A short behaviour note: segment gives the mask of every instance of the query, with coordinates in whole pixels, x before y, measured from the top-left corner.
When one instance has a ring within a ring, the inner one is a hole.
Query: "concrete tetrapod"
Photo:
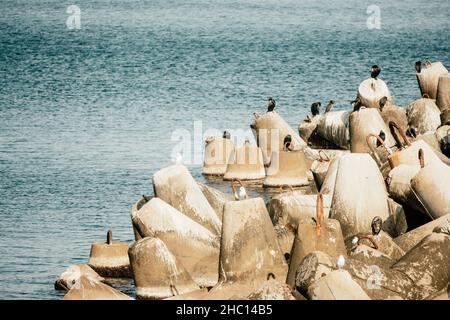
[[[156,196],[184,214],[196,222],[200,224],[215,234],[220,236],[221,230],[221,222],[214,210],[206,199],[197,183],[186,168],[181,165],[173,165],[160,170],[154,174],[153,179],[154,190]]]
[[[277,112],[271,111],[262,115],[254,114],[254,121],[250,126],[253,130],[254,135],[258,146],[261,150],[265,165],[270,162],[272,151],[281,151],[284,147],[284,138],[288,135],[290,135],[292,139],[291,146],[292,150],[299,150],[305,147],[306,143],[287,123]]]
[[[132,298],[121,292],[103,283],[97,281],[85,276],[81,276],[77,282],[73,286],[63,298],[65,300],[132,300]]]
[[[317,237],[316,230],[316,224],[312,223],[301,223],[298,228],[296,236],[294,240],[290,257],[289,271],[287,277],[286,284],[293,286],[294,284],[298,267],[304,258],[310,253],[314,251],[322,251],[327,253],[331,256],[336,258],[342,255],[346,258],[347,254],[339,223],[338,221],[331,219],[325,219],[321,228],[321,235]]]
[[[244,146],[235,149],[234,153],[231,153],[226,172],[223,179],[227,181],[236,179],[244,181],[249,180],[256,182],[262,182],[265,177],[265,172],[263,158],[261,149],[257,147],[244,144]]]
[[[162,240],[172,253],[183,265],[197,284],[203,287],[208,287],[213,286],[217,283],[218,277],[219,249],[219,236],[215,235],[207,229],[186,216],[160,199],[158,198],[153,198],[138,211],[136,222],[137,228],[144,237],[156,237]]]
[[[337,146],[343,149],[350,149],[349,117],[352,111],[348,110],[341,111],[334,111],[324,114],[322,118],[321,118],[317,127],[317,132],[320,136],[329,141],[333,143]]]
[[[442,163],[425,164],[424,162],[422,148],[419,151],[419,158],[422,158],[421,164],[422,164],[421,168],[419,171],[411,181],[411,188],[415,195],[423,205],[431,218],[436,219],[450,213],[450,167]]]
[[[228,159],[230,158],[230,154],[234,151],[235,147],[233,142],[229,139],[225,138],[211,137],[206,140],[205,145],[204,160],[203,165],[203,169],[202,173],[206,176],[223,176],[226,171]]]
[[[434,132],[441,124],[441,120],[440,116],[441,112],[437,106],[434,100],[427,98],[422,98],[412,102],[408,107],[406,111],[407,116],[408,120],[408,126],[415,129],[415,134],[424,134],[430,132]]]
[[[298,226],[301,222],[309,222],[312,218],[316,217],[317,207],[317,195],[305,195],[295,191],[293,192],[287,192],[279,194],[273,197],[268,204],[268,211],[276,230],[279,243],[283,253],[290,255],[291,250]],[[323,195],[323,203],[324,217],[326,220],[329,216],[331,201],[331,196],[327,195]]]
[[[88,265],[100,275],[104,277],[114,277],[119,278],[132,277],[132,275],[128,255],[129,244],[122,242],[112,242],[112,232],[110,229],[107,234],[107,241],[104,243],[92,243]]]
[[[225,206],[220,255],[220,273],[219,284],[208,292],[208,299],[226,299],[235,295],[246,296],[258,289],[267,281],[269,275],[277,279],[284,279],[287,272],[287,265],[277,242],[274,230],[262,198],[254,198],[249,200],[227,202]]]
[[[394,239],[395,243],[406,252],[410,250],[420,242],[424,238],[428,235],[431,234],[434,229],[439,227],[443,227],[447,226],[450,222],[450,213],[430,222],[425,224],[398,237]]]
[[[370,232],[373,218],[379,216],[384,222],[389,216],[389,211],[387,193],[383,178],[375,162],[368,153],[352,153],[343,155],[340,159],[331,206],[330,217],[339,221],[345,238],[361,232]]]
[[[407,275],[422,291],[424,295],[432,294],[446,287],[450,280],[450,224],[447,225],[448,230],[438,233],[434,232],[427,236],[408,252],[398,261],[392,267],[393,270],[399,271]]]
[[[362,288],[353,280],[351,274],[344,270],[335,270],[322,277],[313,283],[308,289],[308,297],[312,300],[370,300],[370,298]]]
[[[320,190],[323,184],[328,172],[331,163],[334,159],[338,158],[348,151],[342,150],[325,150],[321,149],[319,152],[320,159],[314,160],[312,164],[310,169],[313,174],[314,179],[317,189]]]
[[[349,118],[350,148],[352,153],[368,153],[371,151],[367,143],[367,136],[371,134],[375,135],[379,135],[382,130],[385,134],[385,138],[384,142],[387,147],[394,145],[396,141],[390,132],[388,127],[381,116],[380,111],[376,108],[361,108],[360,110],[351,113]]]
[[[295,187],[304,186],[309,184],[307,175],[310,169],[311,163],[302,150],[294,151],[283,150],[281,151],[272,151],[272,155],[270,165],[267,170],[267,175],[263,183],[263,187],[279,187],[285,185]]]
[[[420,61],[416,63],[416,74],[418,82],[421,91],[422,97],[425,93],[432,99],[436,99],[437,95],[438,84],[440,76],[449,72],[447,70],[441,62],[435,62],[425,61],[423,67]],[[420,64],[418,69],[417,64]]]
[[[440,75],[438,83],[437,92],[436,103],[439,108],[441,112],[447,109],[450,109],[450,73],[446,73]]]
[[[138,211],[142,208],[142,206],[153,198],[153,197],[144,195],[132,206],[131,213],[131,218],[134,236],[135,237],[135,241],[142,239],[142,237],[139,232],[135,226],[135,222],[134,220],[136,216]]]
[[[361,82],[359,86],[357,96],[360,100],[362,105],[368,108],[379,108],[380,101],[383,97],[387,97],[388,101],[392,101],[392,96],[391,98],[390,92],[385,82],[380,79],[368,78]]]
[[[67,291],[71,289],[77,282],[83,276],[91,279],[98,282],[103,282],[105,279],[102,277],[90,267],[86,264],[81,264],[79,265],[75,265],[71,266],[62,273],[58,278],[55,283],[55,289],[59,289]]]
[[[223,213],[223,207],[225,203],[225,202],[233,200],[232,196],[222,192],[219,190],[212,187],[199,182],[197,182],[202,192],[208,201],[209,203],[216,213],[221,222],[222,221]]]
[[[136,288],[136,295],[137,299],[162,299],[176,295],[192,292],[200,289],[180,262],[169,250],[161,239],[147,237],[136,242],[130,247],[129,256],[134,276],[134,280]]]

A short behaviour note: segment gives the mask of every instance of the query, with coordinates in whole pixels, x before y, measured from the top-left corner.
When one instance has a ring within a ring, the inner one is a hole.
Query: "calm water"
[[[158,169],[170,163],[171,151],[176,142],[171,140],[172,131],[178,128],[192,131],[196,120],[203,120],[203,129],[248,129],[253,111],[264,111],[266,96],[274,96],[280,106],[277,111],[294,127],[303,118],[313,101],[337,100],[338,108],[348,107],[360,81],[367,77],[369,67],[376,62],[383,67],[382,78],[386,80],[397,103],[404,106],[420,95],[414,72],[414,62],[419,59],[441,60],[450,68],[449,39],[450,1],[363,1],[359,0],[317,1],[276,0],[266,1],[192,0],[116,1],[0,0],[0,299],[58,299],[63,296],[52,289],[54,280],[69,265],[87,262],[91,242],[103,241],[108,228],[112,228],[116,239],[131,242],[133,238],[129,214],[131,205],[142,194],[152,194],[151,176]],[[81,9],[81,30],[67,30],[67,6],[76,3]],[[381,30],[368,30],[366,9],[372,3],[381,7]],[[189,167],[195,177],[201,179],[199,166],[193,165]]]

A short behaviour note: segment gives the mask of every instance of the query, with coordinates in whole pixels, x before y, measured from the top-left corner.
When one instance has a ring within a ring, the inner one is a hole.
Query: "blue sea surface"
[[[26,0],[0,0],[0,299],[60,299],[63,295],[53,289],[53,282],[67,266],[87,262],[91,243],[104,240],[107,230],[111,228],[117,241],[133,242],[130,214],[131,205],[143,194],[152,194],[151,174],[170,163],[175,142],[172,135],[179,129],[193,142],[194,121],[202,121],[202,130],[212,129],[249,130],[253,111],[264,112],[267,96],[274,96],[278,105],[277,110],[294,129],[308,112],[312,102],[335,100],[339,109],[349,108],[359,83],[369,76],[370,67],[375,63],[382,67],[381,77],[388,84],[397,105],[405,106],[420,96],[413,63],[422,59],[440,60],[450,69],[450,1],[325,0],[190,0],[121,0]],[[80,7],[80,29],[69,29],[66,24],[69,4]],[[381,29],[369,29],[367,9],[371,4],[380,7]],[[188,166],[194,177],[203,181],[199,161]],[[124,290],[133,295],[133,286],[124,284]]]

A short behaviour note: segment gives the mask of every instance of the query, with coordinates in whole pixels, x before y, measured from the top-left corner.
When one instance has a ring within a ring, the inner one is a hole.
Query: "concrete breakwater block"
[[[440,116],[441,112],[437,106],[434,100],[427,98],[422,98],[412,102],[408,107],[406,111],[408,122],[409,127],[415,129],[416,134],[424,134],[429,132],[433,132],[441,125],[441,121]]]
[[[132,278],[132,273],[128,256],[128,251],[129,247],[128,243],[120,242],[112,242],[112,232],[110,229],[107,234],[107,241],[104,243],[92,243],[88,265],[100,275],[104,277],[123,278]]]
[[[363,261],[365,264],[379,266],[385,268],[389,268],[396,262],[391,257],[376,249],[376,248],[364,244],[360,245],[357,245],[354,249],[349,252],[349,257],[355,260]]]
[[[429,96],[432,99],[436,99],[437,95],[438,85],[440,76],[444,74],[448,74],[448,71],[442,63],[443,62],[434,62],[426,61],[422,64],[419,60],[416,64],[416,75],[421,92],[422,97],[425,94]]]
[[[183,265],[197,284],[206,287],[214,286],[217,282],[218,278],[219,248],[220,244],[218,236],[180,212],[159,198],[153,198],[138,211],[136,220],[137,228],[144,237],[156,237],[162,240],[172,253]]]
[[[279,279],[285,279],[287,271],[287,265],[277,242],[276,236],[262,197],[240,201],[230,201],[225,204],[220,256],[219,279],[219,284],[209,291],[206,299],[228,299],[234,295],[241,296],[247,296],[262,286],[267,280],[269,275]]]
[[[136,288],[136,295],[137,299],[162,299],[176,295],[187,293],[201,289],[194,281],[180,261],[172,254],[162,240],[155,238],[151,238],[147,237],[136,242],[130,247],[129,256],[134,276],[134,280]]]
[[[352,153],[370,153],[371,151],[367,143],[366,139],[368,135],[379,135],[382,130],[385,134],[385,139],[384,141],[385,145],[389,147],[395,145],[395,141],[388,127],[381,116],[380,111],[376,108],[363,108],[358,111],[352,112],[349,118],[350,147]]]
[[[102,277],[90,267],[86,264],[82,264],[76,265],[71,266],[62,273],[58,278],[55,283],[55,289],[59,289],[67,291],[71,289],[80,279],[81,277],[85,277],[93,280],[99,282],[105,281],[105,278]]]
[[[450,73],[444,73],[439,76],[438,84],[437,89],[437,94],[436,101],[437,105],[441,111],[441,112],[445,110],[450,109]]]
[[[143,195],[138,201],[134,203],[131,209],[131,218],[133,230],[135,241],[142,239],[142,235],[140,234],[138,229],[135,226],[135,222],[134,220],[137,215],[137,213],[142,207],[142,206],[153,198],[152,196],[147,196]]]
[[[209,137],[205,142],[205,147],[203,167],[202,173],[206,176],[223,176],[226,171],[228,161],[232,152],[234,152],[235,146],[233,142],[230,139],[217,137]]]
[[[394,297],[399,296],[403,299],[423,299],[426,295],[407,275],[400,271],[389,268],[385,268],[372,262],[366,263],[362,261],[354,259],[348,259],[345,264],[344,269],[350,273],[355,281],[359,284],[370,297],[377,300],[384,299],[388,299]]]
[[[449,213],[450,213],[450,167],[442,163],[436,163],[425,164],[411,180],[411,188],[414,194],[423,205],[431,219],[437,219]]]
[[[450,223],[446,228],[440,233],[434,232],[427,236],[408,252],[392,266],[392,269],[403,273],[409,277],[421,290],[424,295],[435,293],[447,286],[450,281]]]
[[[320,189],[320,193],[324,195],[328,195],[332,196],[334,192],[334,190],[339,164],[340,157],[331,160],[330,164],[327,171]]]
[[[216,213],[221,222],[222,221],[223,213],[223,207],[225,203],[225,202],[233,200],[233,197],[219,190],[212,187],[199,182],[197,182],[202,192],[208,201],[209,203]]]
[[[97,281],[85,276],[81,276],[77,282],[73,286],[63,298],[65,300],[133,300],[132,298],[121,292],[103,283]]]
[[[261,181],[262,182],[266,175],[264,165],[262,150],[256,146],[252,146],[247,143],[243,146],[235,149],[235,151],[230,156],[226,172],[223,178],[226,181],[235,180],[235,179],[244,181],[249,180],[257,181],[257,182]]]
[[[331,142],[337,146],[343,149],[350,149],[349,117],[352,111],[350,110],[344,110],[342,111],[334,111],[325,113],[320,119],[319,123],[317,126],[317,133],[323,138]]]
[[[250,300],[295,300],[295,297],[292,295],[291,290],[286,284],[281,282],[274,279],[270,279],[265,282],[256,290],[250,294],[247,298]]]
[[[258,146],[262,150],[262,154],[265,164],[271,163],[270,162],[272,151],[281,151],[284,147],[284,138],[288,135],[292,137],[291,146],[292,150],[299,150],[306,146],[306,142],[302,139],[300,137],[276,111],[272,111],[261,115],[255,114],[254,121],[250,126],[253,130]]]
[[[347,253],[339,222],[337,220],[329,219],[325,219],[321,224],[320,230],[320,235],[317,234],[317,224],[312,221],[313,220],[299,224],[292,248],[290,258],[289,271],[287,277],[286,283],[291,286],[294,286],[297,271],[300,264],[305,257],[312,252],[317,251],[327,252],[334,260],[340,256],[347,257]]]
[[[370,300],[370,298],[360,286],[353,280],[351,275],[346,270],[335,270],[320,278],[311,285],[308,289],[308,298],[312,300]]]
[[[340,150],[324,150],[322,149],[318,151],[320,158],[312,162],[310,169],[313,174],[314,179],[317,189],[321,190],[322,186],[327,175],[329,169],[333,160],[340,157],[348,151]]]
[[[379,108],[381,98],[387,97],[388,101],[393,101],[389,90],[385,82],[380,79],[368,78],[361,82],[358,88],[357,96],[360,100],[362,105],[368,108]]]
[[[395,238],[394,241],[396,244],[406,252],[410,250],[415,246],[423,239],[427,236],[432,233],[435,228],[443,227],[444,229],[450,222],[450,213],[437,219],[427,223],[400,236]]]
[[[389,122],[392,121],[398,125],[400,129],[406,132],[408,128],[408,121],[405,108],[395,105],[384,99],[382,103],[380,100],[380,113],[382,118],[386,125],[389,125]]]
[[[378,235],[374,235],[371,233],[360,233],[345,239],[346,247],[349,255],[355,249],[361,245],[368,246],[374,248],[376,245],[376,250],[382,254],[387,256],[394,262],[401,258],[405,253],[405,251],[395,243],[394,239],[387,233],[382,230]]]
[[[335,188],[331,205],[330,217],[339,221],[345,238],[358,233],[371,232],[371,224],[374,217],[379,216],[382,220],[386,220],[389,216],[389,211],[387,193],[384,180],[375,162],[368,153],[352,153],[343,155],[339,160],[339,165],[335,184]]]
[[[306,156],[302,150],[293,151],[283,150],[281,151],[273,151],[270,164],[267,170],[267,175],[263,183],[263,187],[272,187],[289,186],[296,187],[305,186],[309,184],[308,178],[311,162]]]
[[[216,235],[220,235],[221,231],[221,222],[214,210],[209,203],[198,185],[185,166],[179,165],[173,165],[160,170],[154,174],[153,179],[154,191],[156,196],[184,214],[196,222],[202,225]]]

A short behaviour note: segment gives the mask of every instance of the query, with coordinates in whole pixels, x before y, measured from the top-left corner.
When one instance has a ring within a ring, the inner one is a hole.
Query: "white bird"
[[[182,165],[183,163],[183,159],[181,154],[179,153],[177,153],[175,157],[175,164],[178,165]]]
[[[338,269],[341,269],[345,264],[345,258],[341,255],[340,255],[337,260],[337,265]]]
[[[356,236],[352,239],[352,243],[355,247],[356,246],[359,240],[360,239]]]
[[[239,192],[236,191],[234,195],[236,201],[237,200],[243,200],[248,198],[245,188],[242,185],[239,189]]]

